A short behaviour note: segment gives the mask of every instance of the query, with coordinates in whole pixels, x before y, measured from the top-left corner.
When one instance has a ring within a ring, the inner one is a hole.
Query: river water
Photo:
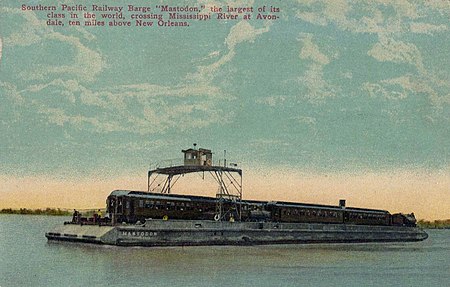
[[[172,247],[156,248],[103,246],[47,242],[44,233],[70,218],[62,217],[12,215],[0,215],[0,286],[165,286],[354,286],[450,286],[450,230],[428,230],[430,236],[425,242],[405,243],[357,244],[287,245],[266,246]]]

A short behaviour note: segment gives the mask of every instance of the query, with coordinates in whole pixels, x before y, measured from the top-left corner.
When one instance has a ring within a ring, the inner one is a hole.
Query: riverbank
[[[35,215],[58,216],[72,216],[74,211],[73,209],[52,208],[38,209],[29,209],[25,208],[15,209],[9,208],[0,209],[0,214],[6,214],[29,215]],[[82,216],[87,217],[92,217],[94,213],[98,212],[99,210],[104,214],[106,214],[106,209],[104,208],[102,209],[77,209],[77,211],[81,213]]]
[[[72,212],[68,210],[64,209],[57,208],[57,209],[53,208],[39,209],[32,209],[22,208],[18,209],[6,208],[7,209],[2,209],[0,210],[0,214],[9,214],[30,215],[39,215],[60,216],[67,216],[72,215]]]
[[[57,208],[52,208],[48,207],[44,209],[38,209],[18,208],[20,209],[6,208],[0,209],[0,214],[9,214],[30,215],[37,215],[60,216],[73,216],[73,209]],[[106,214],[106,208],[97,208],[95,209],[77,209],[77,211],[81,213],[82,216],[87,217],[91,217],[100,210],[104,214]]]
[[[445,219],[447,220],[436,220],[432,221],[420,220],[417,222],[417,225],[422,228],[431,229],[450,229],[450,219]]]

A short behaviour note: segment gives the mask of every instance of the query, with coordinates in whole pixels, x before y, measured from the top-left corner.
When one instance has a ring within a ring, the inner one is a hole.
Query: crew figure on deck
[[[75,208],[73,214],[72,222],[77,223],[79,223],[80,215],[80,214]]]

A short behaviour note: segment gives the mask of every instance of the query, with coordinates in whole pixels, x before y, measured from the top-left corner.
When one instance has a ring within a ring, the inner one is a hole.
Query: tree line
[[[65,216],[72,215],[72,212],[68,210],[64,210],[59,208],[33,209],[22,208],[18,209],[6,208],[7,209],[2,209],[0,210],[0,214],[12,214],[33,215],[42,215],[61,216]]]
[[[422,228],[442,229],[450,229],[450,219],[445,219],[447,220],[436,220],[432,221],[420,220],[417,222],[417,225]]]

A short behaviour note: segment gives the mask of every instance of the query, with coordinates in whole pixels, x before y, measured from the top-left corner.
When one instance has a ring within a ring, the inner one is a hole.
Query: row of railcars
[[[298,223],[356,224],[361,225],[382,225],[415,226],[415,220],[414,215],[395,214],[391,215],[388,211],[381,210],[354,208],[345,208],[337,206],[304,204],[299,203],[285,202],[245,201],[238,202],[222,201],[222,209],[229,211],[219,217],[217,213],[217,203],[218,199],[210,197],[166,194],[116,190],[111,193],[107,200],[107,212],[118,222],[135,223],[139,221],[144,223],[146,219],[168,219],[225,220],[238,219],[237,210],[241,210],[241,221],[264,221]]]

